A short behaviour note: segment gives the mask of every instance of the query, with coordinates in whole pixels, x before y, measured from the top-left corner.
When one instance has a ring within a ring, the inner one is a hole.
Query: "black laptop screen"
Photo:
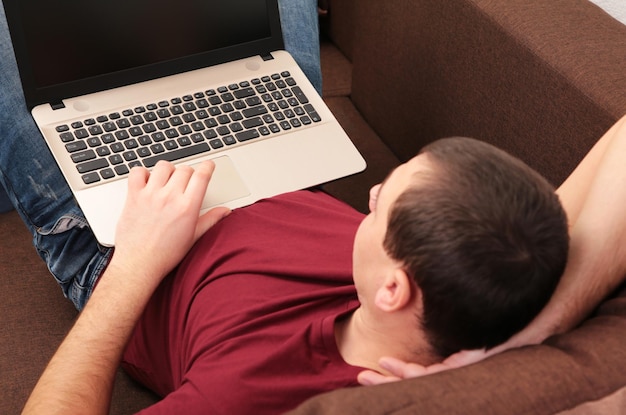
[[[234,56],[228,52],[232,46],[244,45],[272,37],[272,27],[268,15],[268,2],[264,0],[66,0],[59,1],[42,0],[18,0],[21,17],[21,35],[28,54],[31,82],[36,90],[96,77],[107,76],[112,73],[132,72],[135,68],[157,66],[163,63],[171,64],[164,74],[155,68],[154,76],[162,76],[178,70],[176,62],[190,56],[197,56],[196,62],[182,69],[186,70],[244,56]],[[203,60],[199,57],[215,52],[219,55],[222,50],[222,56],[218,59]],[[137,82],[131,76],[127,82]]]

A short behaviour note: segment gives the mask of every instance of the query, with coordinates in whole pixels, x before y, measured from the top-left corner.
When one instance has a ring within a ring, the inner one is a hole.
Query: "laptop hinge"
[[[260,55],[264,62],[265,61],[272,60],[274,59],[271,53],[270,52],[266,52],[268,53],[262,54]]]
[[[53,110],[57,110],[65,108],[65,106],[61,99],[60,101],[50,102],[50,105]]]

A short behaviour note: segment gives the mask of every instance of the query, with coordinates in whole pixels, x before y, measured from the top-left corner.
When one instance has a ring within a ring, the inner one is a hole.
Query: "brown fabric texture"
[[[326,41],[321,43],[321,55],[324,59],[321,61],[323,77],[323,87],[322,96],[325,98],[341,96],[346,97],[350,95],[351,91],[352,77],[352,63],[330,42]]]
[[[411,158],[423,145],[441,136],[460,135],[476,137],[495,144],[522,158],[558,185],[594,143],[626,110],[626,29],[587,0],[325,0],[329,15],[322,18],[323,31],[330,41],[321,47],[325,100],[369,164],[365,172],[321,186],[326,190],[365,213],[369,187],[381,181],[398,162]],[[549,339],[545,344],[507,352],[478,364],[442,374],[375,387],[344,389],[313,398],[291,413],[298,414],[557,414],[571,409],[573,415],[601,403],[619,405],[619,393],[626,385],[623,368],[626,361],[626,291],[604,302],[595,315],[570,333]],[[0,414],[18,414],[37,379],[77,315],[62,294],[32,246],[29,234],[15,212],[0,215],[0,276],[4,284],[0,297],[0,368]],[[158,399],[119,371],[110,413],[128,415]]]
[[[626,27],[616,22],[587,0],[516,0],[506,1],[480,0],[397,0],[389,2],[362,0],[356,8],[354,42],[352,99],[363,116],[395,153],[405,160],[425,144],[437,138],[454,135],[470,136],[495,144],[521,158],[546,176],[553,184],[560,184],[593,144],[626,110]]]
[[[365,159],[367,164],[366,170],[355,175],[322,185],[323,190],[336,197],[347,202],[353,207],[363,213],[368,213],[369,191],[371,187],[381,182],[393,168],[399,164],[398,160],[380,140],[356,110],[347,97],[336,97],[325,100],[331,110],[339,120],[341,125],[350,137]]]
[[[605,303],[595,316],[587,321],[579,328],[568,334],[551,338],[542,345],[523,348],[498,355],[478,364],[451,371],[411,380],[373,387],[338,390],[309,400],[292,414],[434,414],[459,415],[476,414],[491,415],[554,414],[574,407],[586,401],[594,401],[614,393],[626,384],[626,373],[623,368],[626,351],[623,345],[626,340],[626,291],[622,291],[618,297]]]
[[[30,393],[51,357],[71,327],[77,314],[71,303],[66,299],[32,246],[31,236],[15,211],[0,214],[0,274],[3,286],[0,296],[0,388],[2,392],[0,402],[0,414],[19,414]],[[124,373],[120,370],[117,376],[110,414],[120,415],[132,413],[156,401],[156,397],[142,387],[136,384]]]

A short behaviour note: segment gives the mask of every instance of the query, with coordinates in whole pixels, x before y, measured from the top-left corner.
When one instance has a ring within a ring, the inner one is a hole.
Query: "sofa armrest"
[[[361,0],[354,12],[353,67],[352,99],[367,121],[399,158],[406,160],[427,143],[443,136],[460,135],[475,137],[494,144],[523,159],[555,184],[561,183],[594,143],[626,110],[626,28],[588,0],[511,0],[503,1],[481,0],[399,0],[392,2]]]

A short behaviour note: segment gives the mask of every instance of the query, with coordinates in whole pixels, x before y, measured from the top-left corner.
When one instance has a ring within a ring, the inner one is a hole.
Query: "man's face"
[[[373,187],[370,191],[369,208],[371,213],[361,222],[355,237],[353,252],[353,275],[360,301],[364,305],[372,301],[373,294],[388,271],[401,265],[387,255],[383,243],[386,232],[390,210],[398,197],[411,185],[415,185],[416,178],[415,174],[421,171],[432,170],[426,154],[420,154],[391,172],[383,182]]]

